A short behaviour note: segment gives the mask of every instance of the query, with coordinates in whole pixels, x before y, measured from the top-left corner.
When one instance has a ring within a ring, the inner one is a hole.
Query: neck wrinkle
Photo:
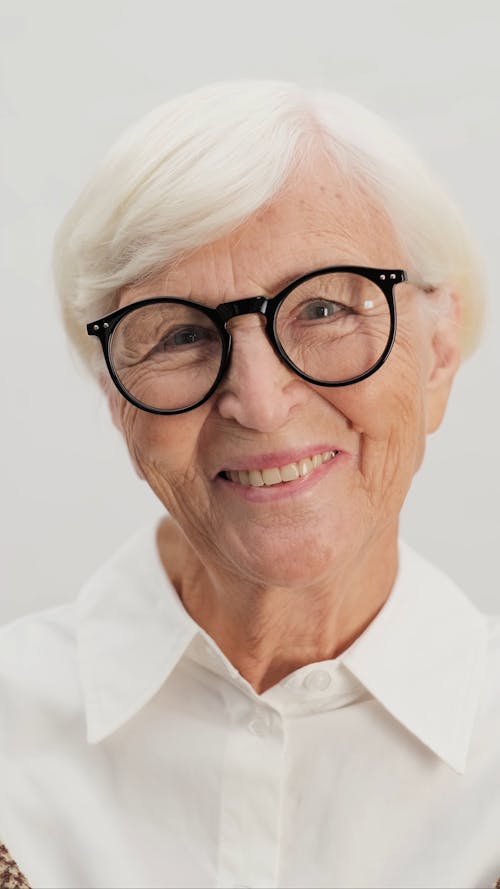
[[[392,589],[397,573],[397,529],[367,544],[364,550],[322,582],[303,588],[266,587],[261,584],[246,582],[235,576],[227,577],[198,555],[175,524],[169,521],[168,527],[160,526],[158,543],[163,564],[187,613],[216,643],[227,658],[259,695],[294,671],[305,665],[338,658],[363,633],[384,605]]]

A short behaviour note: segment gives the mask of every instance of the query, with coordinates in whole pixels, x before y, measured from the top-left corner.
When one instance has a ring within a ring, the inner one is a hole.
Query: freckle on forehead
[[[383,209],[370,193],[358,183],[350,182],[329,164],[323,169],[317,169],[309,177],[290,182],[273,202],[260,208],[231,234],[211,244],[199,247],[190,255],[170,264],[158,278],[161,291],[202,301],[217,302],[262,292],[273,293],[301,274],[322,266],[342,263],[379,266],[403,265],[391,225]],[[131,293],[132,300],[153,294],[152,290],[146,291]]]

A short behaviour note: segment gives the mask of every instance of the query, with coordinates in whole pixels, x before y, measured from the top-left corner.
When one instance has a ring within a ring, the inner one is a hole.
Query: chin
[[[232,561],[240,578],[244,576],[262,586],[285,587],[289,589],[311,586],[324,581],[328,578],[342,559],[343,549],[338,538],[320,539],[317,533],[305,534],[302,529],[297,528],[297,533],[283,532],[274,535],[269,529],[261,540],[257,542],[255,534],[249,534]],[[332,546],[331,539],[336,539],[336,544]]]

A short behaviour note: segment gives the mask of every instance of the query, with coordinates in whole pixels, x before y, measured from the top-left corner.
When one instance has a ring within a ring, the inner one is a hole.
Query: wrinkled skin
[[[209,401],[188,414],[162,417],[138,411],[106,383],[113,418],[124,436],[137,471],[153,489],[172,516],[163,523],[158,535],[161,556],[187,610],[211,635],[256,690],[262,692],[298,666],[336,656],[362,632],[386,600],[396,575],[398,520],[404,498],[423,457],[426,435],[439,427],[459,358],[457,314],[458,298],[446,292],[442,314],[430,312],[425,304],[443,294],[427,294],[408,282],[397,287],[398,333],[390,358],[377,373],[356,385],[334,389],[316,387],[296,377],[277,357],[266,339],[259,316],[243,316],[232,320],[233,358],[227,377]],[[257,214],[234,234],[204,247],[165,270],[154,283],[127,288],[121,295],[120,305],[153,295],[176,295],[211,304],[259,294],[273,295],[290,281],[309,270],[339,263],[402,269],[408,267],[387,218],[367,195],[344,180],[331,164],[319,159],[314,173],[291,184],[273,205]],[[265,494],[254,500],[242,496],[218,476],[219,471],[259,456],[303,447],[312,454],[329,447],[343,450],[343,460],[281,498]]]

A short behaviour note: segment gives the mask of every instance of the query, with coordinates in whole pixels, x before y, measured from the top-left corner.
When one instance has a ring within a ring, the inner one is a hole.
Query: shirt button
[[[330,685],[332,680],[330,675],[328,672],[321,670],[316,670],[307,675],[304,680],[304,687],[311,691],[325,691]]]
[[[270,724],[268,719],[264,716],[257,716],[249,723],[248,728],[251,733],[259,737],[264,737],[269,734],[270,730]]]

